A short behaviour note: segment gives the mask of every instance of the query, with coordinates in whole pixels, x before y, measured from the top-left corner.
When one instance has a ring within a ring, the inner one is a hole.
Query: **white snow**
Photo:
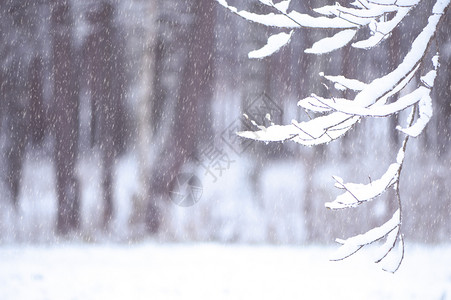
[[[434,84],[435,79],[437,74],[437,71],[435,70],[431,70],[425,75],[421,77],[421,80],[424,85],[429,88],[432,88]],[[434,59],[433,58],[433,63],[436,64],[436,60]]]
[[[393,273],[397,271],[398,270],[400,266],[404,256],[404,241],[401,235],[399,239],[399,240],[395,246],[382,261],[383,269],[385,271]]]
[[[274,5],[273,4],[272,0],[259,0],[260,2],[266,5],[270,6]]]
[[[367,49],[371,48],[375,46],[385,38],[399,24],[409,12],[412,7],[398,7],[397,12],[395,17],[389,21],[383,22],[374,22],[369,25],[373,25],[373,35],[367,39],[352,44],[353,47],[358,48],[362,48]]]
[[[395,245],[399,232],[399,226],[397,226],[397,227],[387,234],[386,240],[384,244],[377,248],[376,253],[374,257],[374,261],[377,263],[381,261],[386,257],[388,252],[392,250],[392,249]]]
[[[339,4],[323,6],[323,7],[312,9],[316,12],[324,15],[331,16],[341,16],[346,19],[352,16],[354,21],[359,18],[363,24],[368,24],[368,19],[378,19],[384,16],[384,14],[397,11],[401,8],[414,6],[418,4],[420,0],[408,0],[409,2],[404,4],[403,6],[391,4],[387,5],[375,5],[372,3],[368,3],[364,6],[358,5],[359,8],[353,8],[345,7]],[[365,23],[365,18],[367,20]]]
[[[337,250],[330,258],[332,260],[341,260],[348,257],[357,251],[363,246],[370,244],[384,237],[398,226],[400,222],[400,213],[399,208],[394,214],[391,219],[382,225],[374,228],[370,230],[365,233],[354,236],[349,238],[345,240],[337,239],[337,242],[343,244]]]
[[[324,75],[324,72],[319,75],[322,76],[328,80],[343,87],[347,89],[350,89],[355,91],[359,91],[363,90],[366,86],[366,83],[360,81],[356,79],[350,79],[340,75],[341,76]]]
[[[388,74],[371,82],[368,86],[357,95],[354,101],[363,106],[368,106],[373,104],[381,97],[388,92],[393,90],[409,74],[418,67],[418,62],[422,59],[423,55],[427,49],[429,41],[433,36],[440,18],[440,15],[431,15],[428,19],[428,23],[420,34],[416,38],[412,44],[410,51],[405,56],[403,61],[395,70]]]
[[[313,17],[309,15],[300,13],[296,11],[292,11],[287,15],[303,27],[316,28],[339,28],[343,29],[354,28],[360,27],[357,24],[349,22],[346,20],[338,17],[334,18],[320,17]]]
[[[280,11],[284,13],[287,13],[288,7],[289,9],[289,5],[291,1],[292,0],[284,0],[286,1],[282,1],[278,3],[274,4],[274,8],[275,7]]]
[[[419,136],[431,118],[433,113],[432,104],[432,100],[428,92],[421,98],[419,102],[419,117],[413,125],[409,127],[404,129],[397,125],[397,129],[403,132],[408,135],[415,137]]]
[[[234,13],[250,21],[258,23],[263,25],[286,28],[297,28],[301,27],[322,28],[356,28],[359,26],[341,18],[313,17],[307,14],[303,14],[295,11],[292,11],[286,15],[282,14],[276,14],[272,13],[268,14],[258,14],[243,10],[240,11],[235,7],[229,5],[226,0],[217,0],[219,4],[220,4],[227,8]]]
[[[363,107],[355,105],[354,101],[339,98],[327,99],[317,96],[311,97],[304,99],[299,102],[300,106],[309,109],[319,107],[325,111],[333,110],[352,115],[378,117],[385,117],[399,112],[417,103],[424,97],[428,95],[431,90],[423,86],[422,86],[410,93],[405,95],[394,102],[384,105],[377,105],[382,103],[380,102],[369,107]]]
[[[293,33],[293,30],[289,33],[282,32],[277,34],[271,35],[268,39],[267,44],[261,48],[257,50],[251,51],[248,55],[249,58],[263,58],[271,55],[278,51],[285,45],[289,42],[291,37]]]
[[[149,299],[260,299],[336,299],[382,299],[386,300],[421,299],[448,299],[451,295],[451,246],[408,246],[404,263],[396,274],[383,272],[367,258],[373,248],[340,262],[330,262],[326,258],[333,248],[313,246],[309,247],[247,246],[240,245],[226,246],[215,244],[166,244],[147,243],[136,245],[83,245],[9,246],[0,248],[0,299],[15,300],[32,300]]]
[[[353,38],[358,31],[354,29],[348,29],[340,31],[331,37],[327,37],[320,40],[314,43],[311,48],[305,50],[305,53],[309,53],[320,54],[328,53],[341,48],[348,44]]]
[[[352,207],[355,207],[363,202],[370,201],[388,189],[391,186],[396,183],[399,170],[403,163],[405,150],[403,144],[399,150],[397,156],[396,163],[392,163],[384,174],[378,179],[366,184],[344,183],[342,178],[337,176],[333,176],[336,182],[335,187],[346,190],[346,192],[336,197],[334,201],[325,203],[325,206],[330,209],[340,209]]]
[[[413,42],[410,50],[405,56],[402,62],[391,72],[367,84],[355,97],[352,109],[366,108],[385,104],[389,97],[403,89],[417,71],[424,54],[436,30],[443,13],[450,0],[440,0],[433,6],[433,14],[429,16],[427,24]],[[253,132],[240,132],[239,136],[262,141],[280,141],[291,140],[304,145],[317,145],[329,142],[340,137],[350,129],[356,122],[360,120],[360,116],[353,116],[340,110],[327,115],[315,118],[307,122],[298,122],[293,120],[291,124],[283,126],[277,125],[267,127],[257,126],[260,130]],[[333,18],[316,18],[293,11],[288,14],[290,20],[294,20],[298,26],[291,24],[282,25],[280,17],[287,17],[283,15],[260,15],[244,11],[238,12],[236,8],[229,6],[225,0],[217,0],[223,5],[246,19],[269,26],[277,26],[291,28],[301,26],[316,28],[336,28],[349,29],[338,33],[349,39],[354,34],[353,29],[357,26],[348,26],[353,23],[339,17]],[[372,20],[373,30],[378,31],[383,30],[380,34],[385,36],[397,23],[401,21],[408,12],[417,2],[413,1],[408,7],[396,7],[397,15],[391,20],[385,23]],[[422,97],[422,104],[423,114],[410,133],[414,135],[422,130],[432,114],[432,110],[429,110],[428,97]],[[327,38],[314,44],[315,48],[306,51],[317,52],[333,50],[332,43],[325,43],[331,39]],[[307,105],[309,109],[313,109],[317,111],[327,111],[327,106],[323,103],[315,105],[307,97],[307,101],[301,102],[301,106]],[[340,42],[345,44],[350,41],[340,37]],[[425,80],[429,82],[432,76],[426,76]],[[373,2],[370,6],[379,4]],[[324,13],[329,14],[325,8]]]
[[[313,94],[310,96],[305,98],[298,101],[297,105],[303,108],[311,111],[320,112],[329,112],[332,110],[329,106],[324,104],[322,100],[321,102],[320,99],[324,99],[322,97],[315,95],[317,94]]]
[[[446,8],[450,3],[450,0],[437,0],[437,1],[434,5],[432,12],[435,14],[443,14],[443,13]],[[404,0],[406,1],[408,0]]]

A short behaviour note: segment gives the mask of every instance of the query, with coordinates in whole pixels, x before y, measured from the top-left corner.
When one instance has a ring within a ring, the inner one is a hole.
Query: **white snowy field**
[[[327,258],[335,247],[254,246],[205,244],[166,244],[146,243],[134,245],[81,245],[75,244],[40,246],[5,246],[0,249],[0,299],[84,299],[287,299],[451,299],[451,246],[429,246],[407,245],[405,261],[397,273],[392,274],[381,271],[378,266],[370,262],[371,255],[367,252],[345,262],[329,262]]]

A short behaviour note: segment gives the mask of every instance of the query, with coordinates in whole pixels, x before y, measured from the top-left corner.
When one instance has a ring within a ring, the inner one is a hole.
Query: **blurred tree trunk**
[[[139,192],[133,200],[133,210],[130,218],[130,222],[135,228],[138,227],[140,235],[143,231],[141,227],[145,224],[147,204],[150,198],[149,189],[150,176],[152,168],[152,163],[150,155],[156,146],[152,142],[153,137],[155,132],[154,128],[156,122],[153,113],[155,109],[152,105],[156,102],[154,82],[156,77],[162,75],[156,66],[156,58],[158,55],[157,39],[158,29],[157,17],[159,12],[159,4],[154,0],[136,3],[138,9],[145,11],[144,38],[143,52],[141,55],[141,68],[138,72],[139,84],[142,90],[139,94],[138,103],[138,108],[136,112],[137,118],[137,149],[139,164]],[[158,102],[163,103],[164,101]]]
[[[439,49],[440,59],[440,63],[441,65],[438,71],[438,75],[434,89],[434,93],[437,104],[436,110],[437,126],[435,133],[437,136],[437,147],[439,157],[442,158],[450,151],[451,139],[451,60],[451,46],[450,42],[451,30],[451,9],[448,9],[446,15],[443,20],[437,35],[438,43],[442,47]]]
[[[114,142],[114,122],[117,116],[118,98],[119,95],[115,94],[112,89],[115,84],[115,77],[119,71],[114,66],[115,60],[119,58],[113,53],[114,45],[113,47],[114,30],[112,26],[113,6],[107,2],[102,2],[96,12],[98,15],[98,37],[99,43],[97,48],[99,63],[99,77],[94,79],[99,82],[99,109],[98,109],[100,125],[100,147],[102,155],[102,185],[104,206],[103,223],[104,229],[108,229],[110,223],[113,216],[114,207],[113,200],[113,174],[115,155]]]
[[[87,69],[92,108],[91,114],[92,120],[91,136],[93,145],[99,143],[102,170],[101,177],[103,197],[103,229],[108,229],[114,213],[113,190],[113,173],[117,155],[123,150],[125,142],[124,131],[125,125],[123,104],[125,82],[123,62],[124,49],[123,41],[119,39],[118,31],[114,23],[114,6],[106,0],[92,6],[87,17],[90,23],[92,32],[87,38],[84,47],[85,64]]]
[[[76,54],[72,46],[73,38],[72,30],[73,24],[70,8],[69,0],[51,0],[51,30],[53,41],[52,45],[53,63],[53,73],[54,85],[53,89],[54,105],[54,111],[53,124],[55,136],[55,154],[58,205],[57,230],[58,234],[65,234],[72,230],[78,229],[80,224],[79,182],[76,176],[75,168],[78,157],[78,119],[79,95],[78,76],[76,71],[77,65]]]
[[[41,145],[44,138],[46,126],[45,119],[44,103],[43,88],[43,60],[41,55],[36,55],[33,59],[31,63],[30,70],[30,109],[30,134],[33,145]]]
[[[159,230],[162,215],[159,209],[160,203],[164,198],[169,199],[170,184],[172,180],[180,171],[183,165],[192,160],[195,153],[202,141],[209,141],[211,134],[210,105],[213,94],[213,78],[214,70],[213,61],[214,41],[215,3],[208,0],[197,0],[188,4],[188,12],[192,14],[193,20],[183,38],[183,42],[187,53],[182,72],[181,82],[171,126],[171,132],[159,156],[160,159],[153,169],[150,185],[150,198],[147,211],[146,225],[148,232],[155,233]]]
[[[25,83],[20,78],[13,86],[19,83],[20,86],[8,87],[10,95],[6,100],[7,135],[9,140],[7,143],[6,153],[7,161],[7,181],[8,183],[12,201],[15,208],[19,205],[18,200],[22,175],[23,163],[25,151],[27,133],[26,120],[26,103],[28,100]],[[21,81],[24,85],[20,84]]]
[[[29,103],[29,73],[30,59],[33,50],[30,43],[29,16],[29,3],[6,2],[1,4],[2,16],[3,28],[0,29],[2,41],[1,51],[4,56],[2,64],[3,79],[1,89],[2,93],[1,97],[2,105],[2,109],[6,119],[6,145],[5,150],[7,182],[13,205],[17,208],[19,204],[18,202],[27,137],[27,122],[28,120],[27,111]]]

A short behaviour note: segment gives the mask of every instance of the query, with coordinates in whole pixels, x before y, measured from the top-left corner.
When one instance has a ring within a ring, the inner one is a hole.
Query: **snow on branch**
[[[375,259],[375,263],[382,263],[384,270],[394,273],[399,268],[404,256],[404,249],[403,238],[399,231],[401,222],[401,214],[399,209],[393,214],[392,218],[382,225],[372,229],[363,234],[358,235],[345,240],[339,239],[335,240],[342,245],[331,255],[330,260],[335,261],[342,260],[352,255],[365,246],[373,243],[385,238],[386,242],[381,246],[376,254]],[[397,242],[400,250],[391,257],[389,256]]]
[[[432,116],[432,100],[428,92],[427,94],[423,95],[419,102],[419,117],[415,123],[411,126],[407,128],[403,128],[397,125],[397,129],[412,137],[416,137],[421,134],[421,133],[426,126]]]
[[[372,200],[381,194],[398,181],[400,172],[404,160],[405,148],[404,143],[398,151],[397,161],[389,166],[387,170],[380,179],[371,182],[367,184],[344,183],[342,178],[336,176],[332,176],[336,182],[335,187],[345,190],[345,193],[340,195],[332,202],[325,203],[325,206],[330,209],[341,209],[351,207],[355,207],[361,204]]]
[[[352,44],[353,47],[358,48],[369,49],[375,46],[388,36],[395,27],[399,25],[399,24],[409,12],[411,9],[411,7],[403,7],[398,9],[394,18],[389,21],[379,21],[381,22],[374,21],[368,25],[373,35],[367,39]]]
[[[309,104],[314,107],[317,106],[321,106],[324,111],[332,110],[341,112],[346,114],[364,117],[386,117],[397,113],[419,102],[424,97],[430,93],[430,89],[424,87],[420,87],[415,90],[393,102],[385,105],[373,105],[369,107],[362,107],[358,106],[352,101],[344,99],[325,99],[317,96],[308,98],[313,98]],[[304,103],[302,107],[309,109]],[[320,103],[312,102],[314,100]]]
[[[249,58],[263,58],[271,55],[278,51],[285,45],[289,42],[291,37],[293,33],[293,30],[289,33],[282,32],[277,34],[271,35],[268,39],[267,44],[261,48],[257,50],[251,51],[248,55]]]
[[[318,41],[313,44],[311,48],[305,50],[305,53],[324,54],[341,48],[345,46],[353,39],[357,32],[357,30],[353,29],[349,29],[340,31],[331,37],[327,37]]]
[[[288,12],[290,1],[283,1],[275,3],[271,0],[258,0],[262,3],[275,9],[276,13],[263,14],[259,14],[243,10],[239,10],[235,7],[228,4],[227,0],[217,0],[217,2],[234,13],[250,21],[264,25],[273,27],[286,28],[301,28],[339,29],[341,30],[332,37],[326,38],[316,42],[311,48],[306,50],[306,53],[324,54],[343,47],[349,43],[360,29],[366,27],[370,28],[371,36],[366,39],[353,43],[352,47],[369,49],[375,46],[387,37],[390,33],[403,19],[421,0],[417,0],[406,1],[401,5],[395,1],[389,4],[382,4],[372,1],[361,1],[354,7],[344,7],[338,4],[321,7],[313,9],[313,11],[324,16],[318,17],[292,10]],[[391,20],[385,20],[385,16],[390,13],[396,14]]]
[[[237,133],[241,136],[262,141],[280,141],[291,140],[304,145],[317,145],[329,142],[340,137],[348,131],[360,118],[358,113],[351,112],[345,113],[338,110],[325,116],[321,116],[306,122],[298,122],[293,120],[291,125],[274,125],[266,128],[259,126],[260,130],[253,132],[243,132]],[[433,14],[428,19],[428,23],[413,42],[410,50],[396,69],[382,77],[377,78],[365,86],[356,96],[353,101],[353,105],[348,109],[357,108],[363,108],[368,107],[378,102],[378,105],[385,103],[389,97],[403,89],[417,71],[436,30],[441,14]],[[321,103],[316,105],[322,111],[327,110],[327,104]],[[426,109],[423,109],[424,115],[423,119],[426,120],[427,113]],[[332,103],[329,107],[333,107]]]
[[[421,77],[422,86],[393,102],[389,104],[384,104],[388,98],[403,88],[416,72],[417,68],[413,70],[409,76],[388,94],[384,97],[380,98],[376,103],[367,107],[358,106],[355,101],[340,98],[326,99],[314,94],[311,96],[299,101],[298,105],[304,108],[318,112],[335,111],[362,117],[386,117],[397,113],[415,104],[419,103],[420,111],[420,117],[415,126],[415,135],[412,129],[403,129],[399,126],[398,129],[412,136],[418,136],[427,124],[432,115],[432,100],[430,97],[430,93],[433,86],[436,75],[437,66],[434,66],[434,70],[429,71],[425,76]],[[336,76],[344,84],[351,82],[351,80]],[[433,62],[438,59],[437,55],[432,58]]]
[[[287,13],[283,11],[284,7],[281,5],[272,5],[279,13],[262,14],[258,14],[243,10],[239,10],[235,7],[229,5],[226,0],[217,0],[219,4],[227,8],[232,12],[250,21],[268,26],[284,28],[297,28],[301,27],[314,28],[335,28],[346,29],[359,27],[357,25],[338,17],[333,18],[321,17],[314,17],[310,15],[301,13],[294,11]],[[271,1],[265,1],[269,4]]]
[[[364,89],[366,86],[366,84],[356,79],[349,79],[343,76],[337,76],[325,75],[321,71],[320,76],[322,76],[326,79],[334,83],[337,90],[344,90],[348,89],[356,91],[360,91]]]
[[[323,144],[341,137],[363,117],[389,117],[411,107],[407,127],[396,126],[405,136],[395,161],[380,178],[367,184],[345,183],[340,177],[335,176],[335,186],[345,191],[333,201],[325,204],[328,209],[340,209],[354,207],[374,199],[391,187],[395,190],[398,209],[386,223],[367,232],[344,240],[337,240],[342,245],[331,259],[341,260],[353,254],[366,245],[385,239],[385,243],[381,245],[375,259],[375,263],[381,263],[384,270],[394,272],[399,268],[404,256],[404,243],[401,229],[402,221],[402,206],[399,188],[399,181],[409,137],[416,137],[422,132],[432,116],[432,99],[430,95],[439,66],[437,53],[432,59],[433,69],[420,78],[420,84],[412,90],[404,91],[403,96],[398,96],[412,79],[420,76],[418,71],[425,67],[425,58],[428,53],[439,24],[451,0],[436,0],[428,16],[426,25],[414,39],[408,52],[392,71],[368,83],[338,75],[325,75],[321,71],[320,76],[333,83],[336,90],[351,90],[355,92],[354,99],[323,97],[314,93],[298,102],[298,106],[322,114],[312,119],[301,122],[293,120],[287,125],[272,124],[268,127],[252,122],[256,127],[255,131],[245,131],[236,133],[242,137],[266,142],[290,140],[308,146]],[[302,28],[334,29],[334,35],[315,42],[310,49],[305,49],[305,53],[324,54],[351,44],[355,48],[371,49],[390,37],[391,33],[409,14],[422,0],[356,0],[347,7],[337,4],[312,9],[319,17],[290,10],[290,1],[258,0],[276,11],[269,14],[260,14],[238,9],[228,4],[226,0],[217,0],[220,4],[236,14],[252,22],[283,29],[291,29],[290,33],[283,32],[270,36],[266,45],[248,54],[250,58],[260,58],[273,54],[289,42],[294,30]],[[361,34],[356,34],[363,29],[367,29]]]
[[[396,228],[397,228],[400,223],[400,210],[397,210],[394,214],[391,219],[379,227],[374,228],[363,234],[358,235],[345,240],[339,239],[335,240],[342,245],[330,258],[330,260],[341,260],[349,256],[354,253],[362,247],[368,245],[385,237]]]
[[[421,81],[424,86],[418,88],[424,91],[421,95],[418,105],[419,111],[419,116],[417,120],[414,124],[409,127],[404,129],[398,125],[397,129],[401,131],[410,136],[415,137],[419,136],[428,123],[432,116],[433,111],[432,104],[432,99],[430,95],[430,92],[434,84],[436,76],[436,70],[438,67],[438,55],[433,57],[434,70],[428,72],[425,76],[421,77]]]
[[[274,2],[271,0],[258,0],[262,3],[268,6],[271,6],[276,8],[280,11],[284,13],[286,13],[288,9],[289,5],[291,1],[292,0],[287,0],[276,3],[272,3]]]
[[[341,209],[351,207],[355,207],[365,202],[370,201],[380,195],[395,182],[400,166],[398,163],[392,163],[389,167],[385,174],[379,179],[368,184],[344,183],[340,177],[334,176],[336,182],[335,185],[337,188],[347,190],[344,194],[340,195],[332,202],[325,203],[325,206],[330,209]]]

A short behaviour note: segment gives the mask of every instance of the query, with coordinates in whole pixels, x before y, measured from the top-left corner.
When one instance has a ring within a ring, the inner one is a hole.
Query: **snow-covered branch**
[[[398,65],[396,69],[382,77],[375,79],[371,83],[364,85],[360,85],[363,87],[353,100],[351,105],[343,105],[348,108],[333,109],[335,99],[328,101],[330,109],[338,111],[325,116],[322,116],[306,122],[299,122],[293,121],[292,124],[283,126],[275,125],[250,134],[245,132],[239,133],[243,137],[254,138],[256,135],[258,140],[267,141],[275,141],[292,140],[305,145],[315,145],[329,142],[339,137],[348,131],[359,119],[361,115],[366,115],[365,111],[356,111],[355,108],[367,108],[377,103],[378,105],[385,104],[389,97],[395,94],[404,88],[418,70],[437,28],[441,15],[439,14],[434,14],[429,17],[429,22],[423,30],[416,38],[412,44],[411,49],[405,56],[403,61]],[[323,111],[328,107],[325,103],[319,103],[323,105],[315,105]],[[424,77],[433,78],[433,75],[427,75]],[[429,80],[432,88],[433,81]],[[400,112],[396,110],[391,114]],[[343,123],[347,125],[342,127]]]
[[[339,29],[340,31],[331,37],[327,37],[313,44],[311,48],[305,50],[306,53],[313,53],[320,54],[327,53],[345,46],[351,42],[358,30],[369,27],[371,35],[366,39],[353,43],[352,46],[356,48],[363,48],[368,49],[374,47],[387,37],[392,31],[421,0],[404,1],[402,5],[395,0],[393,4],[381,3],[374,1],[357,1],[351,4],[354,7],[344,7],[338,4],[326,6],[314,9],[314,12],[323,16],[317,17],[292,10],[288,12],[290,1],[283,1],[275,3],[271,0],[259,0],[262,3],[275,9],[276,13],[264,14],[258,14],[243,10],[239,10],[235,7],[228,4],[227,0],[217,0],[220,4],[228,9],[232,12],[250,21],[264,25],[273,27],[286,28],[302,28]],[[396,14],[391,20],[386,20],[387,14]]]
[[[330,260],[335,261],[342,260],[352,255],[365,246],[385,238],[385,242],[378,250],[374,259],[376,263],[381,263],[384,270],[394,273],[399,268],[404,256],[404,244],[402,235],[400,232],[401,217],[400,210],[397,210],[389,221],[378,227],[372,229],[363,234],[351,237],[345,240],[337,239],[338,243],[342,244],[330,258]],[[398,251],[393,252],[394,248],[398,242]]]
[[[255,131],[246,131],[237,133],[243,137],[263,141],[284,141],[289,140],[308,146],[327,143],[342,136],[361,119],[367,117],[388,117],[410,108],[412,109],[406,128],[400,126],[396,128],[406,135],[396,158],[396,162],[391,164],[381,178],[366,184],[346,183],[335,175],[336,187],[345,191],[332,202],[325,203],[327,208],[338,209],[358,206],[375,198],[392,186],[396,191],[399,208],[391,219],[381,226],[370,230],[366,233],[344,240],[338,240],[342,245],[332,260],[345,259],[366,245],[386,237],[375,262],[389,262],[388,254],[398,245],[400,250],[392,257],[392,265],[382,267],[388,271],[394,272],[398,269],[404,255],[404,244],[401,231],[402,210],[399,192],[399,180],[409,136],[416,137],[422,132],[432,116],[432,102],[431,93],[437,73],[438,63],[438,52],[432,59],[433,68],[418,80],[418,86],[412,90],[404,91],[404,96],[397,96],[413,78],[419,78],[420,70],[424,70],[429,62],[425,57],[432,51],[431,46],[440,22],[451,0],[435,0],[432,10],[427,13],[427,23],[413,41],[409,50],[400,63],[390,72],[368,83],[338,75],[319,75],[334,84],[336,91],[351,90],[356,94],[353,99],[330,97],[323,97],[314,93],[298,102],[298,106],[321,114],[307,121],[299,122],[293,119],[291,124],[283,125],[272,124],[268,127],[252,122],[257,127]],[[273,13],[259,14],[239,9],[228,4],[226,0],[217,0],[220,4],[241,17],[253,22],[268,26],[289,29],[289,33],[283,32],[269,36],[266,46],[248,53],[250,58],[261,58],[271,55],[290,42],[294,30],[305,28],[333,29],[333,35],[316,41],[311,47],[305,50],[306,53],[323,54],[339,49],[349,44],[354,48],[371,49],[391,36],[392,31],[397,27],[422,0],[358,0],[345,7],[339,4],[325,6],[313,9],[317,16],[290,10],[290,1],[258,0],[263,4],[273,9]]]

